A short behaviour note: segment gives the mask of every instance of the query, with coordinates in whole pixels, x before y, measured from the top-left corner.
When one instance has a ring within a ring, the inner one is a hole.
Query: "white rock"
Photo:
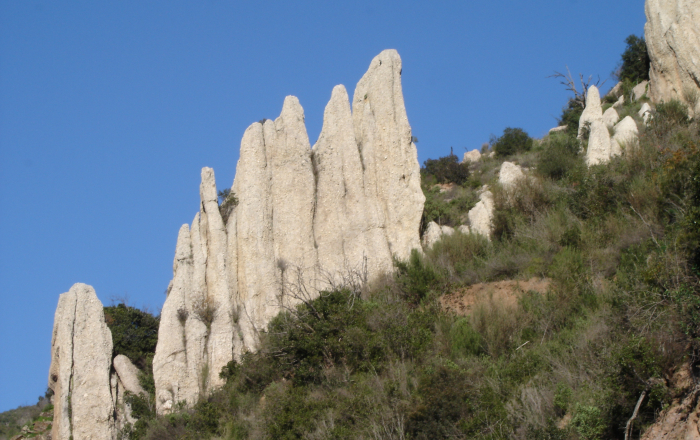
[[[391,253],[400,259],[407,260],[412,249],[420,249],[419,229],[425,198],[420,186],[420,167],[405,109],[401,84],[402,62],[396,50],[385,50],[372,60],[368,70],[358,83],[354,93],[352,111],[356,139],[360,150],[364,167],[364,178],[366,190],[371,197],[376,197],[383,212],[383,222]]]
[[[619,115],[615,109],[616,108],[610,107],[603,114],[603,121],[604,123],[607,127],[612,128],[620,120]]]
[[[635,121],[631,116],[627,116],[614,127],[614,134],[611,141],[611,146],[614,153],[626,149],[632,148],[636,146],[638,141],[638,129]]]
[[[453,235],[455,231],[454,228],[450,227],[451,226],[442,225],[441,228],[441,233],[444,235],[450,236]]]
[[[625,98],[623,94],[622,96],[618,97],[620,98],[612,105],[612,108],[616,108],[615,109],[619,108],[623,106],[625,102]]]
[[[431,248],[438,241],[439,241],[442,234],[442,228],[435,222],[431,221],[428,224],[424,232],[422,239],[423,248],[427,250]]]
[[[560,132],[565,131],[569,128],[568,127],[567,125],[565,125],[556,127],[550,129],[548,133],[550,134]]]
[[[112,363],[112,340],[111,333],[105,322],[103,307],[91,286],[79,283],[73,286],[70,291],[60,296],[55,316],[51,350],[52,359],[49,374],[49,386],[54,392],[54,418],[52,428],[52,438],[56,440],[81,439],[116,439],[115,410],[111,392],[110,374]]]
[[[601,121],[594,121],[591,125],[591,130],[588,142],[588,148],[586,154],[586,162],[588,166],[605,163],[609,162],[611,155],[611,147],[609,131],[605,124]]]
[[[470,231],[469,226],[465,225],[460,225],[457,229],[459,232],[466,235],[470,233]]]
[[[477,162],[481,160],[481,154],[479,150],[473,150],[464,153],[463,159],[462,163],[473,163]]]
[[[610,89],[606,95],[607,96],[612,96],[616,97],[620,96],[622,86],[622,82],[618,82],[617,84]]]
[[[652,112],[651,106],[647,103],[643,103],[641,108],[638,113],[638,115],[642,118],[644,123],[647,124],[651,116]]]
[[[587,124],[591,124],[595,121],[602,121],[603,116],[599,92],[596,86],[593,85],[589,87],[586,98],[586,105],[579,120],[578,137],[580,140],[583,136],[583,132]]]
[[[649,95],[653,102],[669,101],[675,99],[688,102],[693,95],[697,98],[700,94],[700,25],[700,3],[694,0],[647,0],[645,6],[647,21],[645,28],[645,38],[651,62]],[[700,110],[700,99],[695,99],[694,108],[691,108],[691,116]]]
[[[119,354],[113,359],[113,365],[119,379],[123,385],[126,391],[136,394],[145,394],[145,392],[141,386],[139,380],[139,370],[130,360],[127,356]]]
[[[480,195],[480,201],[468,212],[468,216],[470,223],[470,229],[472,233],[480,234],[490,239],[494,212],[493,194],[486,188]]]
[[[504,188],[509,189],[514,187],[517,183],[517,182],[525,177],[521,167],[508,161],[502,163],[499,173],[499,182]]]
[[[636,85],[632,90],[631,95],[632,93],[632,101],[636,101],[638,100],[647,93],[649,82],[645,80]]]
[[[324,113],[324,122],[319,139],[313,148],[317,175],[317,202],[314,227],[321,278],[333,285],[341,282],[343,275],[362,268],[366,258],[370,279],[390,271],[392,263],[388,241],[380,224],[379,200],[375,196],[376,192],[367,190],[364,185],[362,163],[357,146],[348,96],[344,87],[340,85],[335,87]],[[329,288],[328,284],[320,288]]]

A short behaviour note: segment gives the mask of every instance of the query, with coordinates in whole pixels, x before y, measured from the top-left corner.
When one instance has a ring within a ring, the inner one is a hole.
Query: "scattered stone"
[[[700,3],[693,0],[646,0],[645,7],[647,22],[645,26],[645,38],[651,63],[649,97],[655,103],[677,99],[689,104],[691,116],[700,110],[700,40]]]
[[[631,116],[627,116],[614,127],[614,134],[611,141],[611,148],[615,151],[622,151],[622,149],[628,149],[636,146],[638,139],[638,129],[635,121]]]
[[[603,116],[599,92],[596,86],[593,85],[589,87],[586,98],[586,105],[582,113],[579,121],[578,138],[582,140],[584,131],[587,125],[591,125],[595,121],[602,121]]]
[[[615,109],[616,108],[610,107],[603,114],[603,121],[605,125],[609,128],[611,128],[615,126],[619,120],[620,120],[619,115]]]
[[[605,124],[601,121],[594,121],[591,125],[591,131],[589,136],[587,152],[586,153],[586,162],[588,166],[606,163],[611,159],[611,147],[609,131]]]
[[[466,163],[468,164],[477,162],[481,160],[481,154],[479,150],[473,150],[464,153],[463,159],[462,163]]]

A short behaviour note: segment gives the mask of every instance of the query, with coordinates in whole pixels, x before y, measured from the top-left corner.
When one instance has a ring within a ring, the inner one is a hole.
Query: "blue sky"
[[[313,144],[320,133],[323,111],[335,84],[345,84],[350,94],[375,55],[387,48],[397,49],[403,60],[403,87],[408,116],[416,138],[420,162],[448,154],[451,146],[458,155],[478,147],[508,126],[522,128],[538,138],[554,125],[568,94],[557,80],[545,77],[568,65],[572,72],[608,78],[625,47],[624,40],[630,34],[643,35],[644,13],[642,0],[525,2],[520,0],[434,2],[400,1],[305,2],[157,1],[148,0],[109,2],[80,1],[0,0],[0,317],[0,411],[35,402],[46,388],[53,318],[58,296],[76,282],[92,284],[105,305],[113,298],[127,297],[131,304],[159,312],[172,271],[172,262],[179,225],[191,222],[197,210],[200,168],[213,166],[220,189],[232,184],[242,133],[251,122],[278,117],[285,95],[297,95],[305,110],[308,133]]]

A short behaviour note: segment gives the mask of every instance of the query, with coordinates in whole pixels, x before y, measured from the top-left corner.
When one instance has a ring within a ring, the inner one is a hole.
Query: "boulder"
[[[113,366],[115,371],[125,390],[135,394],[145,394],[144,390],[141,386],[139,380],[139,375],[140,371],[130,360],[127,356],[119,354],[113,359]]]
[[[562,125],[564,126],[560,126],[552,128],[547,132],[550,134],[565,131],[568,129],[568,125]]]
[[[586,154],[586,164],[589,166],[606,163],[611,159],[611,145],[609,132],[607,126],[601,121],[594,121],[591,125],[591,129],[588,142],[588,146]]]
[[[613,150],[620,151],[624,148],[631,148],[637,145],[638,138],[638,129],[635,121],[631,116],[627,116],[614,126],[614,134],[611,141],[611,147]]]
[[[460,225],[457,229],[459,232],[466,235],[470,233],[470,231],[469,226],[465,225]]]
[[[481,234],[490,240],[494,209],[493,194],[487,189],[489,188],[485,186],[480,195],[480,201],[468,212],[468,216],[470,223],[470,229],[472,233]]]
[[[649,82],[647,81],[642,81],[634,87],[633,88],[631,94],[632,101],[636,101],[638,100],[647,93]]]
[[[449,236],[453,235],[455,231],[454,228],[450,227],[451,226],[442,225],[441,228],[441,232],[443,235],[447,235]]]
[[[113,346],[111,333],[105,322],[103,306],[97,297],[93,288],[85,284],[77,283],[68,291],[60,296],[55,315],[51,348],[51,364],[49,372],[49,386],[54,392],[54,416],[52,428],[52,439],[57,440],[82,439],[115,439],[117,432],[115,421],[115,407],[112,399],[110,379]]]
[[[137,421],[132,416],[132,407],[126,402],[125,393],[128,392],[135,394],[146,394],[139,382],[139,371],[125,355],[119,355],[114,358],[113,363],[114,372],[111,376],[111,388],[112,396],[116,410],[116,425],[118,429],[123,429],[127,423],[133,424]]]
[[[468,164],[477,162],[481,160],[481,154],[479,150],[473,150],[464,153],[463,159],[462,163],[466,163]]]
[[[506,161],[502,163],[499,173],[499,182],[504,188],[509,189],[513,188],[517,183],[521,179],[525,178],[525,174],[523,172],[521,167],[517,165]]]
[[[638,115],[642,118],[644,123],[647,124],[652,114],[652,110],[651,106],[647,103],[643,103],[640,110],[639,109]]]
[[[611,128],[615,126],[619,120],[620,120],[619,115],[615,109],[616,108],[610,107],[603,114],[603,121],[605,125],[609,128]]]
[[[650,89],[648,94],[653,102],[669,101],[673,99],[684,101],[689,104],[691,115],[700,111],[700,44],[700,3],[694,0],[646,0],[645,7],[647,22],[645,26],[645,38],[651,63],[650,72]]]
[[[623,106],[625,102],[625,98],[624,95],[622,96],[620,96],[618,100],[612,105],[612,108],[616,108],[615,109],[619,108]]]
[[[583,138],[583,133],[587,125],[591,125],[595,121],[602,121],[603,116],[599,92],[596,86],[592,85],[589,88],[587,93],[585,107],[579,120],[578,136],[579,140]]]
[[[611,88],[605,96],[610,96],[617,97],[621,96],[622,88],[622,82],[618,82]]]
[[[381,216],[381,226],[385,229],[391,254],[402,260],[407,260],[413,248],[420,249],[419,227],[425,200],[420,184],[420,167],[405,109],[401,83],[402,63],[398,53],[394,50],[385,50],[373,59],[368,70],[358,83],[353,96],[352,111],[356,141],[362,158],[365,187],[369,197],[378,199]]]
[[[443,232],[441,226],[431,220],[428,224],[424,232],[422,239],[422,244],[424,249],[430,249],[440,238]]]

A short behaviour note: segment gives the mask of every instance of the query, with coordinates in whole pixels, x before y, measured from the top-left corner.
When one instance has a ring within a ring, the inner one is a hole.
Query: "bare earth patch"
[[[443,295],[440,299],[441,306],[445,311],[461,315],[469,315],[476,304],[489,299],[508,307],[514,307],[523,293],[530,291],[534,291],[543,294],[547,292],[552,281],[547,278],[532,278],[529,280],[508,280],[495,282],[475,284],[465,288]]]

